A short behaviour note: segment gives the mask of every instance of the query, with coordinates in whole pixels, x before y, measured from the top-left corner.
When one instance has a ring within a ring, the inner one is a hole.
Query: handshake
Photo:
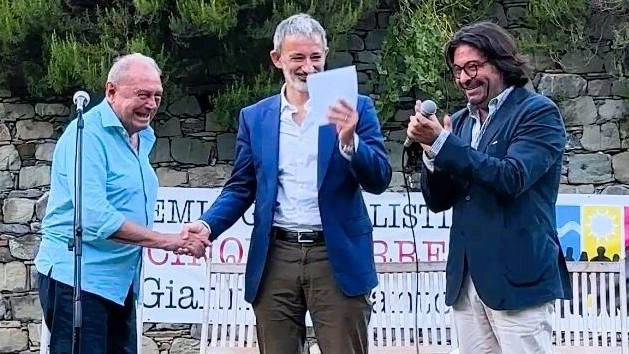
[[[173,252],[178,255],[190,255],[196,258],[205,258],[206,254],[205,249],[211,245],[209,238],[210,236],[210,230],[202,223],[198,221],[185,224],[179,234],[169,234],[165,241],[163,249]]]

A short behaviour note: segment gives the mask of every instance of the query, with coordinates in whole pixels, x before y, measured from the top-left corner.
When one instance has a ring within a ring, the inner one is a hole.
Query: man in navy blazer
[[[556,232],[555,207],[566,139],[562,118],[556,105],[550,99],[523,88],[528,81],[526,63],[518,53],[514,39],[505,31],[494,23],[483,22],[470,25],[457,32],[446,46],[445,55],[457,85],[463,90],[468,101],[467,108],[457,112],[450,118],[445,116],[443,127],[434,116],[428,118],[415,113],[406,132],[414,140],[421,143],[424,150],[421,186],[425,201],[433,213],[453,209],[446,274],[446,305],[452,305],[461,353],[552,353],[551,343],[553,300],[571,298],[571,289],[566,265]]]
[[[361,191],[380,194],[388,187],[392,173],[374,105],[368,97],[360,95],[355,108],[342,101],[332,107],[327,118],[331,124],[320,126],[318,121],[327,117],[314,117],[308,110],[307,75],[324,70],[327,48],[325,31],[317,21],[304,13],[290,17],[281,22],[276,29],[271,59],[276,67],[282,70],[285,82],[280,94],[269,97],[245,108],[240,112],[235,161],[231,176],[217,199],[198,221],[185,226],[186,231],[206,233],[212,241],[235,223],[255,201],[254,222],[245,274],[245,300],[252,303],[256,318],[259,347],[263,354],[301,353],[306,336],[305,315],[309,309],[320,348],[324,354],[367,353],[367,328],[372,310],[369,294],[377,284],[373,250],[372,225]]]

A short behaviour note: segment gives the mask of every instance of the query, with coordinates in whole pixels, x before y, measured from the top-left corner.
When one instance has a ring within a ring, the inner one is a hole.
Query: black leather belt
[[[272,236],[280,240],[298,243],[324,243],[323,231],[292,231],[276,227],[273,227],[271,232]]]

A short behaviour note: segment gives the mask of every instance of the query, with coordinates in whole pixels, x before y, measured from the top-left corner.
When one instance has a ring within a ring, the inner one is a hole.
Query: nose
[[[315,71],[315,67],[314,63],[310,58],[306,58],[306,59],[303,65],[302,66],[302,70],[307,73],[311,73]]]
[[[157,108],[158,105],[156,96],[152,96],[146,100],[146,107],[152,110],[156,108]]]

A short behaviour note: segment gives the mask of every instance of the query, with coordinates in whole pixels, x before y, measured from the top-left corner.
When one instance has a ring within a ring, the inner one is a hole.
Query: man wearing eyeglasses
[[[453,209],[447,266],[446,304],[453,307],[453,315],[461,353],[551,353],[551,326],[554,299],[571,299],[571,289],[566,265],[556,232],[555,209],[566,137],[562,118],[556,105],[547,98],[523,88],[529,82],[526,62],[518,52],[513,37],[494,23],[482,22],[467,26],[458,31],[445,47],[445,55],[457,86],[463,89],[468,106],[451,117],[445,116],[443,127],[434,116],[427,118],[418,113],[411,117],[407,132],[409,137],[422,144],[424,150],[421,177],[421,187],[426,203],[433,212]]]

